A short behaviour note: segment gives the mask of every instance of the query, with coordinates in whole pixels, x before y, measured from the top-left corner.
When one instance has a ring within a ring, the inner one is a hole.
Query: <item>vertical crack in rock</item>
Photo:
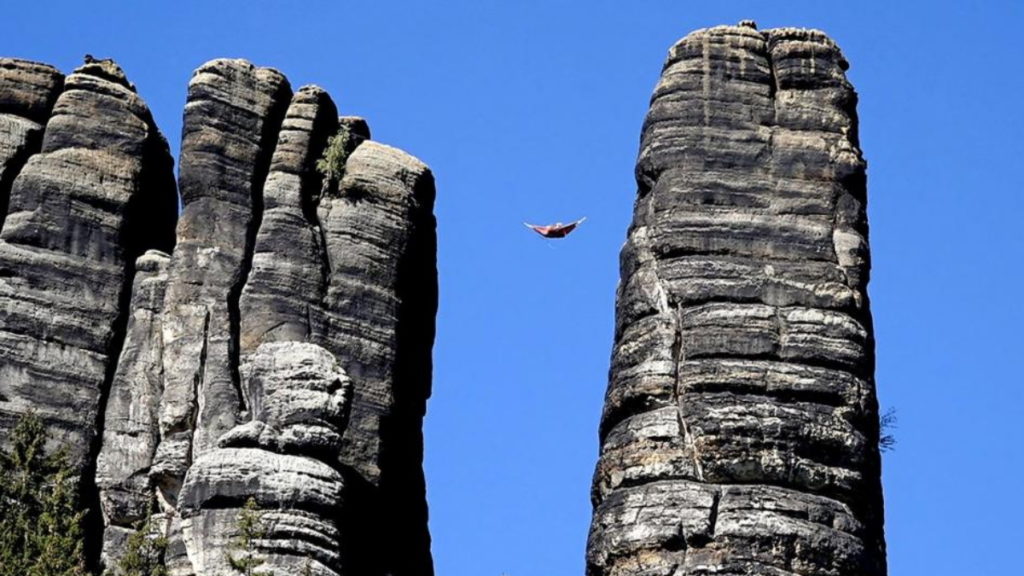
[[[708,535],[709,539],[714,539],[717,522],[718,514],[721,498],[721,491],[716,491],[713,496],[713,499],[709,516],[709,520]]]
[[[868,263],[864,162],[856,141],[856,95],[845,77],[846,62],[834,43],[820,32],[790,28],[758,32],[752,24],[695,31],[672,47],[645,120],[636,170],[638,186],[636,212],[621,259],[622,279],[617,295],[615,344],[600,436],[602,446],[593,486],[594,516],[588,543],[587,569],[589,575],[748,573],[752,570],[845,575],[885,575],[885,563],[871,323],[866,291]]]
[[[251,201],[252,213],[246,233],[244,251],[238,281],[231,286],[228,297],[228,308],[230,328],[229,361],[232,382],[236,391],[239,412],[246,410],[241,389],[240,364],[240,299],[249,277],[256,248],[257,236],[262,223],[264,211],[264,187],[271,168],[271,164],[288,108],[291,93],[282,75],[283,84],[272,107],[266,113],[265,124],[255,162],[251,186],[252,196]],[[288,98],[281,95],[283,91],[288,91]]]
[[[106,435],[106,429],[109,401],[126,341],[132,308],[135,281],[139,263],[143,266],[146,272],[157,271],[162,263],[160,259],[173,250],[178,198],[173,171],[173,162],[167,141],[157,127],[149,109],[144,109],[141,118],[147,126],[146,140],[143,144],[138,190],[126,203],[124,213],[125,221],[120,240],[126,261],[126,269],[118,301],[117,316],[111,327],[113,332],[108,348],[107,365],[96,416],[95,433],[83,479],[82,499],[87,508],[86,525],[86,552],[88,563],[94,571],[99,568],[104,544],[104,522],[101,492],[97,476],[98,463]],[[99,69],[104,72],[121,72],[100,64]],[[142,257],[151,250],[155,265]],[[148,423],[148,431],[155,432],[152,418]],[[148,473],[148,463],[141,472]]]
[[[233,534],[238,507],[251,495],[264,507],[272,529],[259,546],[275,572],[301,571],[309,557],[314,575],[416,576],[433,574],[423,472],[422,422],[430,393],[437,293],[433,175],[425,165],[404,152],[373,142],[362,118],[340,117],[327,92],[310,85],[293,94],[283,74],[239,60],[215,60],[201,66],[190,79],[182,132],[180,221],[172,161],[148,111],[116,63],[94,59],[66,79],[44,65],[0,58],[0,200],[10,199],[0,234],[0,437],[25,410],[35,410],[46,422],[54,445],[67,442],[81,477],[82,500],[89,508],[87,553],[92,568],[115,563],[139,522],[151,514],[153,530],[169,538],[164,562],[171,576],[209,576],[225,571],[223,545]],[[340,125],[348,129],[347,160],[341,181],[325,188],[314,164]]]
[[[160,324],[167,279],[168,254],[152,249],[137,260],[128,324],[125,339],[109,391],[101,449],[98,456],[95,481],[99,491],[96,509],[100,511],[105,522],[102,551],[103,563],[108,567],[121,555],[127,537],[133,532],[135,524],[143,520],[152,509],[153,497],[149,476],[159,436],[158,407],[163,385],[162,344]]]
[[[276,70],[256,67],[244,60],[215,60],[201,66],[191,78],[185,112],[179,182],[184,206],[178,231],[178,243],[170,264],[163,325],[165,386],[160,406],[161,441],[154,462],[155,484],[171,487],[164,495],[173,506],[176,496],[172,487],[179,486],[192,459],[212,447],[217,438],[237,423],[240,401],[237,367],[238,301],[250,264],[256,227],[261,214],[262,188],[285,108],[291,95],[287,80]],[[209,322],[207,338],[198,339],[203,325]],[[201,385],[197,391],[193,383],[202,369]],[[205,363],[200,366],[200,351],[206,349]]]
[[[96,462],[95,484],[98,490],[98,501],[91,505],[104,519],[102,555],[104,564],[108,566],[117,559],[134,524],[144,519],[151,508],[152,501],[149,474],[159,435],[158,420],[158,404],[162,389],[162,348],[160,321],[167,278],[166,271],[169,255],[156,250],[150,250],[136,261],[136,271],[131,296],[130,312],[124,341],[108,392],[100,449]],[[97,536],[102,532],[99,528],[92,528]]]
[[[249,354],[241,372],[249,397],[250,421],[239,424],[218,439],[217,447],[199,456],[192,464],[182,489],[179,504],[182,538],[195,574],[220,574],[230,570],[224,554],[225,547],[235,533],[238,511],[249,496],[261,505],[269,532],[256,543],[260,556],[266,560],[265,568],[278,573],[299,573],[309,560],[315,575],[334,576],[343,573],[338,518],[343,513],[344,486],[340,472],[330,465],[340,444],[351,383],[335,358],[325,349],[312,343],[279,341],[265,343]]]
[[[164,386],[159,406],[160,439],[149,475],[165,511],[172,514],[192,462],[216,446],[217,439],[237,424],[241,411],[238,353],[239,298],[250,267],[256,231],[262,215],[262,189],[291,90],[286,78],[276,70],[256,67],[243,60],[213,60],[197,69],[190,80],[183,125],[179,181],[183,204],[176,246],[169,265],[162,319]],[[190,574],[179,520],[172,520],[168,565],[175,576]]]
[[[328,138],[337,131],[337,109],[327,93],[317,86],[305,86],[292,97],[277,144],[264,190],[264,216],[254,242],[252,267],[240,299],[239,313],[241,317],[239,347],[242,360],[262,343],[278,341],[310,341],[314,316],[320,317],[326,282],[323,243],[315,208],[321,184],[315,164],[322,154]]]
[[[0,366],[4,403],[0,408],[0,428],[7,430],[19,413],[32,409],[42,416],[49,429],[50,448],[67,445],[70,462],[79,472],[80,499],[91,512],[86,518],[86,557],[93,567],[99,558],[99,495],[94,477],[104,431],[109,391],[125,335],[135,258],[148,248],[170,248],[176,215],[171,155],[146,106],[120,68],[110,60],[85,64],[64,80],[50,67],[5,59],[0,62],[0,106],[5,144],[29,133],[8,122],[20,109],[24,118],[47,123],[38,154],[30,156],[11,185],[4,228],[0,238],[0,276],[0,351],[5,362]]]
[[[238,397],[245,399],[247,414],[243,421],[219,437],[216,447],[199,456],[188,471],[179,501],[183,542],[192,567],[200,575],[227,569],[221,549],[235,532],[235,518],[247,495],[253,495],[274,521],[271,533],[259,544],[269,566],[277,572],[290,573],[302,570],[308,558],[316,575],[335,576],[342,573],[341,521],[344,484],[336,462],[351,395],[350,380],[327,349],[308,342],[315,316],[320,317],[324,291],[323,254],[315,221],[310,220],[321,181],[314,167],[330,135],[337,131],[337,110],[325,91],[309,85],[293,94],[280,129],[263,189],[263,215],[253,242],[251,267],[238,301],[238,354],[241,389]],[[252,483],[261,487],[253,494]]]

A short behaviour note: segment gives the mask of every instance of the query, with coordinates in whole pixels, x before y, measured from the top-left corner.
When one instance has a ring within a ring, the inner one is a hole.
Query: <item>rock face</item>
[[[163,389],[163,361],[162,314],[167,281],[168,255],[154,250],[137,259],[128,328],[115,374],[108,395],[101,451],[98,456],[95,481],[102,497],[102,510],[109,525],[103,543],[105,556],[116,557],[136,524],[144,520],[151,509],[152,493],[150,477],[153,455],[160,440],[158,423],[159,403]]]
[[[269,533],[258,545],[272,570],[341,575],[432,575],[422,463],[422,422],[429,393],[437,293],[433,178],[427,166],[401,151],[373,142],[362,118],[341,117],[327,92],[311,85],[294,92],[283,74],[239,60],[214,60],[200,67],[189,82],[181,147],[180,216],[170,154],[144,105],[116,63],[92,60],[66,79],[50,66],[0,58],[0,198],[7,207],[0,237],[0,442],[21,412],[36,410],[50,426],[55,443],[69,444],[99,536],[88,552],[108,565],[122,554],[125,540],[146,518],[170,539],[164,562],[173,576],[225,574],[224,546],[237,532],[236,517],[249,496],[260,504]],[[347,155],[340,180],[324,181],[315,164],[341,126]]]
[[[7,207],[0,237],[0,438],[6,437],[17,415],[34,409],[49,425],[52,447],[66,443],[71,461],[79,469],[91,468],[95,456],[94,441],[124,332],[135,259],[149,248],[172,249],[176,199],[171,160],[166,143],[154,125],[149,111],[116,64],[85,64],[64,80],[56,70],[40,64],[4,59],[0,61],[0,124],[4,129],[0,140]]]
[[[44,126],[57,97],[60,93],[64,79],[63,75],[50,66],[28,61],[5,58],[0,58],[0,226],[6,214],[12,183],[30,155],[40,151]]]
[[[282,574],[297,574],[308,564],[314,574],[335,575],[342,573],[340,524],[343,518],[344,480],[333,464],[341,444],[352,384],[331,353],[312,343],[276,342],[261,345],[242,368],[245,382],[243,390],[251,419],[220,437],[217,447],[197,458],[190,468],[180,498],[183,536],[192,567],[199,575],[231,572],[224,553],[236,529],[236,519],[245,500],[252,496],[263,509],[271,510],[267,520],[269,531],[259,544],[268,568]]]
[[[865,165],[857,142],[856,93],[843,74],[848,65],[834,42],[819,31],[791,29],[757,31],[752,21],[739,26],[710,28],[692,33],[672,47],[645,121],[636,172],[638,187],[634,218],[622,253],[614,352],[600,433],[601,449],[593,484],[594,515],[588,544],[587,571],[589,576],[739,574],[885,575],[886,571],[880,479],[878,407],[875,394],[872,323],[866,289],[869,268],[867,234]]]
[[[238,300],[251,264],[253,241],[262,211],[262,188],[291,89],[281,73],[237,60],[216,60],[198,68],[189,83],[184,119],[179,187],[184,205],[178,230],[178,244],[170,262],[169,279],[164,303],[163,338],[164,386],[159,419],[161,440],[155,455],[151,474],[166,504],[172,506],[192,460],[214,447],[218,437],[236,424],[243,407],[238,376]]]
[[[432,574],[422,462],[422,421],[430,392],[432,365],[431,348],[437,302],[435,221],[432,212],[434,197],[434,180],[427,166],[401,151],[367,140],[352,152],[337,191],[327,193],[318,206],[329,267],[323,319],[314,329],[314,339],[337,356],[353,381],[360,383],[354,389],[350,420],[338,458],[351,489],[354,513],[346,516],[347,530],[353,537],[350,556],[358,574],[371,573],[382,555],[390,559],[393,574]],[[378,534],[388,534],[401,544],[402,555],[377,548]]]

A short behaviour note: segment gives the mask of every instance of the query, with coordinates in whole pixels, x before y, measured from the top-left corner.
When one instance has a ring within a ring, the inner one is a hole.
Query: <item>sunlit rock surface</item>
[[[886,574],[871,317],[867,295],[868,270],[865,168],[857,137],[856,94],[844,75],[848,64],[834,42],[819,31],[786,28],[761,31],[748,22],[696,31],[672,46],[645,120],[636,172],[638,190],[633,221],[622,253],[614,351],[600,434],[601,450],[593,482],[594,513],[588,546],[587,571],[590,576],[773,575],[882,575]]]
[[[264,548],[270,565],[283,574],[310,567],[314,574],[429,575],[433,573],[422,467],[422,422],[429,394],[437,292],[433,176],[423,163],[403,152],[373,141],[363,118],[341,116],[327,91],[312,85],[294,91],[283,73],[241,60],[215,60],[198,67],[188,84],[177,186],[167,145],[125,73],[111,60],[91,59],[67,78],[50,66],[16,59],[0,59],[0,358],[0,441],[21,414],[35,410],[49,426],[54,447],[65,442],[82,477],[83,500],[90,508],[87,553],[95,565],[117,561],[127,538],[145,518],[170,539],[164,561],[173,576],[221,574],[225,566],[220,545],[232,536],[238,508],[251,496],[262,506],[270,534]],[[345,127],[347,158],[338,181],[325,180],[315,165],[339,127]]]

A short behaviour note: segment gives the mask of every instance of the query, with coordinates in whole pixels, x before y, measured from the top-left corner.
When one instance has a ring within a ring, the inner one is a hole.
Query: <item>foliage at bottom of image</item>
[[[74,476],[63,449],[47,455],[44,448],[46,432],[43,422],[32,412],[21,417],[11,434],[7,450],[0,450],[0,576],[87,576],[83,548],[82,520],[85,513],[78,509]]]
[[[164,564],[164,556],[167,546],[167,539],[154,525],[153,521],[151,517],[136,526],[136,531],[126,541],[124,552],[113,569],[107,572],[105,576],[167,576],[168,572]]]
[[[256,554],[256,541],[265,537],[267,531],[262,519],[261,513],[255,501],[251,496],[246,502],[238,516],[237,522],[238,534],[231,542],[228,550],[225,554],[227,560],[232,568],[244,576],[272,576],[272,572],[257,569],[266,561]]]
[[[227,561],[234,570],[244,576],[275,576],[273,571],[259,569],[266,561],[257,554],[257,541],[266,537],[268,529],[263,518],[263,513],[253,497],[249,497],[245,503],[236,520],[237,536],[231,540],[228,551],[224,553]],[[312,576],[313,572],[311,560],[307,559],[300,571],[298,576]]]

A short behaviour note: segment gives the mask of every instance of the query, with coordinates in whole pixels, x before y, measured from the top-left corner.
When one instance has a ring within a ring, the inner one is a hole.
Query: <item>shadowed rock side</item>
[[[188,470],[180,506],[185,550],[197,575],[220,573],[228,569],[222,550],[236,532],[236,519],[247,497],[254,496],[262,508],[272,510],[273,529],[263,547],[271,567],[295,574],[310,560],[310,568],[315,574],[334,575],[341,573],[341,530],[343,479],[334,466],[340,446],[350,385],[334,356],[322,347],[309,343],[312,317],[320,314],[326,279],[326,264],[321,235],[315,216],[315,203],[322,184],[314,166],[331,134],[337,132],[337,111],[326,91],[309,85],[292,96],[279,132],[262,194],[263,211],[253,250],[252,264],[239,300],[239,360],[243,383],[241,423],[219,438],[218,447],[200,456]]]
[[[108,565],[118,557],[134,525],[150,510],[170,541],[164,562],[173,576],[221,574],[224,570],[223,544],[235,535],[238,510],[253,495],[268,515],[271,536],[261,545],[271,567],[282,573],[300,571],[309,557],[313,573],[330,576],[341,574],[415,576],[432,574],[422,462],[422,421],[429,392],[437,294],[433,178],[425,165],[403,152],[368,140],[369,130],[362,118],[341,117],[327,92],[310,85],[292,94],[283,75],[239,60],[216,60],[199,68],[190,83],[183,136],[180,184],[184,203],[175,251],[169,258],[151,253],[140,259],[128,336],[113,383],[98,473],[106,529],[103,554]],[[314,164],[341,124],[349,128],[348,157],[341,182],[324,183]]]
[[[344,436],[339,461],[345,474],[351,505],[346,511],[347,553],[355,574],[429,575],[433,573],[422,467],[422,421],[430,389],[437,294],[436,237],[433,207],[435,193],[433,175],[422,162],[399,150],[371,141],[363,142],[350,154],[341,183],[322,198],[318,208],[330,268],[323,317],[316,322],[314,338],[337,357],[355,384],[349,425]],[[355,133],[359,122],[347,121]]]
[[[72,464],[84,471],[85,502],[91,502],[96,435],[102,433],[102,407],[123,336],[135,258],[149,248],[172,249],[176,200],[171,156],[146,107],[118,67],[111,63],[84,65],[64,80],[58,72],[45,65],[2,58],[0,65],[0,146],[4,182],[10,182],[9,199],[0,239],[0,440],[5,439],[17,416],[32,409],[48,424],[52,449],[66,442]]]
[[[866,290],[868,275],[865,169],[857,138],[856,94],[844,75],[847,64],[836,45],[820,31],[790,29],[760,31],[750,26],[718,27],[692,33],[672,47],[645,122],[637,168],[638,193],[633,221],[622,254],[614,352],[600,433],[601,451],[593,486],[594,515],[588,544],[587,571],[590,576],[661,575],[882,575],[886,573],[871,319]]]

